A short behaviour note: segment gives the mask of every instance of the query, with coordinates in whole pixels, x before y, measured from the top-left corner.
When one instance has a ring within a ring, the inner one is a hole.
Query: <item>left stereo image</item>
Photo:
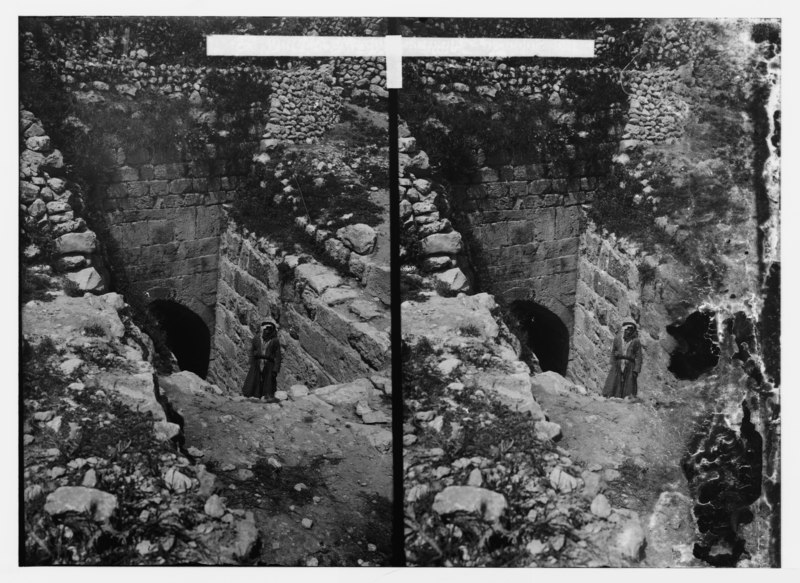
[[[385,36],[386,21],[373,18],[28,17],[19,19],[19,137],[20,565],[190,565],[387,566],[398,562],[393,549],[392,377],[389,212],[389,119],[384,58],[206,56],[206,38],[210,34],[358,36]]]

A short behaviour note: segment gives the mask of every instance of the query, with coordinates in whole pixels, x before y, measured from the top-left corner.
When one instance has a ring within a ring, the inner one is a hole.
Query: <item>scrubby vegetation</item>
[[[535,437],[529,415],[513,411],[498,402],[492,394],[474,388],[455,390],[448,386],[454,379],[443,375],[435,370],[436,355],[433,348],[423,339],[412,349],[405,349],[403,356],[404,420],[415,427],[416,440],[412,449],[406,448],[406,482],[405,527],[406,554],[410,563],[419,566],[528,566],[532,560],[526,545],[531,541],[574,536],[573,532],[590,520],[580,502],[571,507],[549,490],[548,475],[552,461],[559,459],[558,448],[551,443]],[[509,506],[498,524],[467,513],[444,517],[431,510],[435,495],[445,487],[441,480],[446,476],[449,483],[467,484],[472,468],[479,467],[483,476],[483,487],[503,495]],[[561,548],[552,548],[537,560],[549,565],[568,564],[568,558],[560,555]],[[436,430],[419,420],[442,416],[441,430]]]
[[[153,434],[153,420],[150,414],[136,412],[100,391],[81,391],[68,388],[71,380],[56,370],[50,357],[57,353],[49,337],[32,350],[22,365],[22,393],[24,428],[26,433],[33,436],[33,443],[26,445],[23,462],[26,482],[24,512],[25,539],[22,554],[24,565],[41,565],[102,564],[107,565],[162,564],[187,525],[188,516],[195,515],[197,502],[187,500],[187,512],[175,512],[161,492],[162,479],[160,469],[165,457],[174,456],[174,447],[168,442],[157,442]],[[106,526],[78,514],[55,518],[44,512],[45,494],[62,484],[81,485],[88,471],[92,473],[104,489],[117,497],[119,511]],[[143,540],[156,541],[157,553],[144,559],[136,548]],[[61,418],[57,429],[34,420],[36,412],[48,412],[36,419]]]

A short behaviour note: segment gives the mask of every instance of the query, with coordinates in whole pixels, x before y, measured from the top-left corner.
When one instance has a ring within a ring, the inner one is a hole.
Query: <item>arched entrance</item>
[[[208,372],[210,352],[210,333],[204,321],[190,309],[174,301],[159,299],[150,303],[149,309],[166,335],[166,343],[175,356],[181,369],[190,371],[205,379]]]
[[[548,309],[541,305],[529,300],[518,300],[511,303],[510,308],[511,313],[516,321],[517,334],[520,339],[536,356],[542,371],[553,371],[562,375],[566,374],[569,356],[569,345],[570,337],[568,328],[558,316]]]

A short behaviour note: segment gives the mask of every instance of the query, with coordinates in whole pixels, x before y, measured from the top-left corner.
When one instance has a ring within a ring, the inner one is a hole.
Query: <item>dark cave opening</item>
[[[546,308],[534,302],[521,300],[511,303],[510,310],[516,321],[517,334],[524,346],[535,354],[543,371],[553,371],[562,375],[566,375],[569,355],[569,332],[566,326],[558,316]]]
[[[205,379],[208,372],[210,352],[210,333],[204,321],[190,309],[172,300],[156,300],[150,303],[149,309],[166,335],[166,343],[175,356],[181,369],[190,371]]]
[[[714,368],[718,363],[720,352],[718,342],[716,318],[714,312],[697,311],[689,315],[683,323],[666,326],[666,331],[676,340],[678,345],[672,353],[668,369],[679,379],[693,380]]]

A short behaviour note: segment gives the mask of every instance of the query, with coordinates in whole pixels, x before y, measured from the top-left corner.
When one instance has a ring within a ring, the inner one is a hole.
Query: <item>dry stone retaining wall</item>
[[[431,174],[427,155],[424,151],[418,150],[415,138],[409,135],[399,138],[400,173],[399,184],[401,197],[400,212],[401,227],[416,244],[421,268],[449,291],[469,293],[472,287],[472,277],[465,254],[463,238],[445,215],[449,212],[449,204],[440,185],[426,178]],[[412,251],[404,248],[403,253]]]
[[[107,277],[103,268],[96,234],[87,228],[85,220],[78,215],[78,210],[83,207],[82,198],[76,187],[60,177],[64,174],[64,161],[61,152],[54,147],[41,122],[31,111],[20,109],[20,140],[25,144],[20,156],[19,185],[20,206],[23,228],[30,233],[39,232],[46,238],[52,240],[58,268],[66,272],[66,277],[75,284],[80,291],[103,292],[107,287]],[[32,260],[40,255],[42,250],[33,245],[22,251]]]
[[[329,64],[316,68],[300,67],[292,69],[272,71],[272,78],[270,82],[272,90],[269,118],[264,138],[297,141],[311,141],[323,135],[325,131],[338,121],[342,101],[341,88],[333,86],[332,68]]]

